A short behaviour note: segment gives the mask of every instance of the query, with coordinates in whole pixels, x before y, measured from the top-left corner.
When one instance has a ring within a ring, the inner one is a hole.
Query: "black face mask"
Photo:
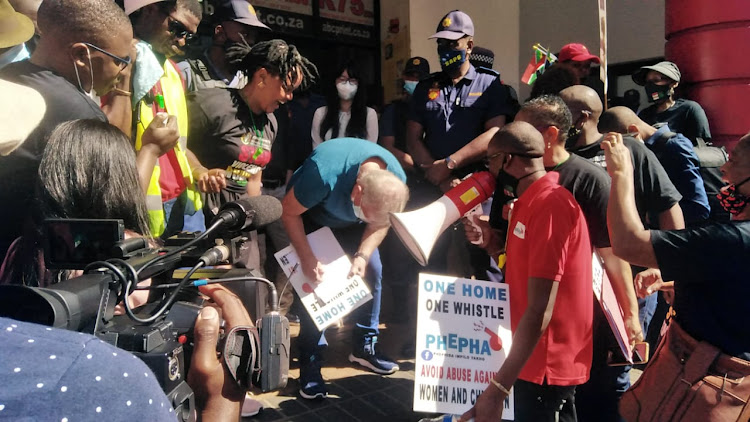
[[[508,199],[502,203],[509,202],[509,200],[517,198],[517,188],[519,183],[519,179],[509,174],[502,169],[501,169],[498,175],[497,180],[497,186],[504,199]]]
[[[656,103],[668,98],[673,94],[673,90],[669,84],[665,85],[658,85],[652,82],[647,82],[644,87],[646,92],[648,101],[652,103]]]
[[[494,229],[499,230],[504,235],[507,231],[508,225],[508,221],[503,218],[503,208],[505,204],[516,198],[515,194],[518,184],[518,179],[501,169],[496,179],[496,186],[493,198],[490,216],[490,226]]]
[[[450,47],[438,47],[438,54],[441,67],[443,71],[450,75],[454,75],[458,73],[463,63],[467,61],[467,50],[463,49],[459,50],[455,50]]]
[[[490,220],[490,224],[493,228],[507,231],[508,221],[502,218],[502,209],[505,204],[513,200],[518,198],[518,186],[521,180],[543,170],[535,171],[518,178],[508,173],[504,170],[505,164],[504,162],[496,179],[496,186],[491,209]]]
[[[568,133],[568,136],[566,140],[565,149],[569,151],[575,149],[581,132],[580,130],[573,127],[572,126]]]

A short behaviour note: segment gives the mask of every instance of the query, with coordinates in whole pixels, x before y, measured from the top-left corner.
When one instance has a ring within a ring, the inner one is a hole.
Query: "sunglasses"
[[[521,157],[528,158],[538,158],[542,155],[537,155],[518,153],[508,152],[504,151],[500,151],[496,153],[485,157],[483,161],[486,168],[489,168],[490,161],[503,154],[508,155]]]
[[[186,42],[191,42],[196,38],[196,34],[192,33],[184,24],[174,18],[170,15],[168,15],[168,30],[172,35],[178,39],[184,38]]]
[[[113,54],[97,46],[90,43],[84,43],[83,44],[114,59],[121,71],[125,69],[131,62],[131,57],[124,58]]]
[[[485,168],[489,168],[490,162],[497,157],[503,154],[507,154],[506,152],[502,151],[501,151],[494,154],[487,156],[483,159],[483,163],[485,167]]]

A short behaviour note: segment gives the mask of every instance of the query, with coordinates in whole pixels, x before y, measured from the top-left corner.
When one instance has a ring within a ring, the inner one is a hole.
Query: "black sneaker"
[[[321,399],[327,397],[328,393],[326,386],[321,374],[321,370],[320,357],[317,355],[312,355],[307,361],[302,363],[300,369],[300,391],[299,389],[300,396],[306,399]]]
[[[373,336],[366,339],[364,345],[361,347],[357,347],[349,356],[349,362],[355,362],[371,370],[376,373],[385,375],[392,374],[399,370],[399,365],[379,352],[377,344],[377,336]]]

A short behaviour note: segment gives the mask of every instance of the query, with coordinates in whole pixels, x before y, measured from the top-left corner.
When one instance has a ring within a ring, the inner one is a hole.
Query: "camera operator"
[[[0,376],[4,384],[0,392],[0,419],[19,420],[93,420],[106,418],[111,421],[173,421],[177,418],[168,399],[150,369],[132,354],[88,335],[76,332],[50,328],[0,317]],[[220,323],[219,312],[213,307],[207,306],[202,309],[195,322],[193,354],[187,380],[195,395],[199,420],[214,421],[239,420],[240,406],[245,395],[216,354]],[[199,288],[220,308],[227,332],[235,326],[252,326],[251,319],[238,297],[219,284]]]

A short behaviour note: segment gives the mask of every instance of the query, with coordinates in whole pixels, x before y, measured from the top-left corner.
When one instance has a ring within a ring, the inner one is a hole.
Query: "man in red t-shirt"
[[[495,257],[506,243],[506,280],[510,286],[511,318],[513,333],[513,346],[505,362],[470,411],[462,416],[462,421],[474,417],[476,422],[497,421],[502,413],[504,401],[511,387],[515,387],[515,421],[575,421],[576,413],[574,399],[575,387],[588,381],[592,358],[592,250],[585,219],[572,194],[558,184],[558,173],[545,173],[543,162],[544,142],[538,130],[526,122],[514,122],[501,129],[490,142],[487,157],[490,171],[498,177],[498,186],[507,197],[519,199],[514,203],[506,240],[485,223],[480,224],[484,238],[482,246]],[[471,241],[477,232],[466,233]],[[496,196],[493,200],[505,200]]]

